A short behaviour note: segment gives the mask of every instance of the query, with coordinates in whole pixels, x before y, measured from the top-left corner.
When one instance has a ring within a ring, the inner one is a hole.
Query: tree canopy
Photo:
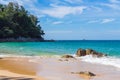
[[[11,38],[12,38],[16,39],[21,37],[24,38],[36,38],[43,39],[44,31],[42,30],[37,17],[29,13],[28,12],[24,7],[17,4],[18,3],[13,3],[11,2],[7,5],[0,4],[0,39]]]

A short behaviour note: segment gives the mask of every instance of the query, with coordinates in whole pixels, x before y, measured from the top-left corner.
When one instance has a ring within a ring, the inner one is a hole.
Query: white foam
[[[5,54],[1,53],[0,56],[1,58],[8,57],[12,57],[12,55],[10,54]]]
[[[88,55],[88,56],[81,57],[79,58],[83,60],[82,61],[90,62],[93,63],[97,63],[106,65],[110,65],[115,67],[120,68],[120,58],[110,57],[100,57],[102,58],[93,57],[92,55]]]
[[[0,55],[0,57],[6,57],[6,55]]]

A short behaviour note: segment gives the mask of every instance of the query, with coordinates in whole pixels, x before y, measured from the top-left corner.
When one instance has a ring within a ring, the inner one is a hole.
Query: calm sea
[[[87,49],[88,48],[96,50],[96,51],[104,53],[109,55],[109,58],[105,59],[107,58],[102,58],[99,60],[94,58],[94,60],[92,60],[93,58],[89,56],[83,57],[83,60],[86,61],[90,62],[101,63],[109,65],[115,65],[120,68],[120,41],[118,40],[84,40],[78,41],[72,40],[74,41],[63,41],[47,42],[6,42],[0,43],[0,55],[6,55],[10,54],[15,55],[24,55],[33,56],[50,55],[57,55],[70,54],[74,55],[79,48]]]

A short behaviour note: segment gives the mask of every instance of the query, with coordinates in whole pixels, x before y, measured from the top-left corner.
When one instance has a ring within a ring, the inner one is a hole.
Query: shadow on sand
[[[19,77],[10,77],[4,76],[0,76],[0,80],[35,80],[33,78],[29,78]]]

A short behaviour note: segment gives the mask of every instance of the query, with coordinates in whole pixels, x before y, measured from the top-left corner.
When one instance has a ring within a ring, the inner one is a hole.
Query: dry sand
[[[4,77],[7,77],[12,78],[10,77],[17,78],[27,78],[29,79],[22,79],[24,80],[30,80],[34,79],[39,80],[114,80],[120,80],[120,69],[110,66],[101,65],[99,64],[95,64],[84,62],[79,59],[65,59],[49,57],[26,57],[28,58],[22,57],[9,57],[11,58],[6,58],[0,59],[0,74],[1,78]],[[93,77],[91,77],[83,75],[76,74],[72,74],[72,72],[79,72],[81,71],[89,71],[97,75]]]

